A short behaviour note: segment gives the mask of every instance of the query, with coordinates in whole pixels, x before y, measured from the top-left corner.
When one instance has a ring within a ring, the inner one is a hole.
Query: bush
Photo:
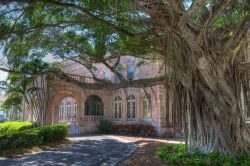
[[[117,125],[113,125],[112,128],[113,133],[125,135],[130,135],[147,136],[155,136],[156,134],[155,128],[154,127],[150,125],[136,124],[115,124]]]
[[[107,120],[101,120],[99,124],[97,126],[98,132],[104,134],[109,134],[111,133],[125,135],[142,136],[156,136],[156,132],[154,127],[150,125],[138,124],[111,124],[113,123]]]
[[[3,123],[0,123],[0,134],[9,133],[19,131],[21,131],[32,128],[37,126],[36,124],[28,121],[7,121]]]
[[[62,141],[67,135],[69,126],[65,125],[47,125],[49,126],[44,126],[36,128],[24,130],[25,131],[8,132],[4,134],[0,135],[0,152],[2,152],[20,148],[27,148],[39,145],[51,143],[59,141]]]
[[[3,151],[14,149],[22,148],[26,148],[34,146],[41,145],[43,142],[43,137],[38,131],[32,130],[24,130],[26,131],[14,132],[5,134],[0,136],[0,150]]]
[[[110,134],[112,131],[112,122],[111,122],[107,120],[101,120],[99,124],[97,126],[98,132],[104,134]]]
[[[205,154],[203,154],[195,152],[185,152],[185,145],[176,145],[168,144],[158,148],[156,151],[157,156],[163,159],[169,164],[179,165],[196,166],[245,166],[250,165],[250,158],[245,155],[243,155],[237,160],[227,156],[221,156],[215,153]]]
[[[63,140],[67,136],[69,127],[68,125],[57,124],[55,125],[50,125],[44,126],[37,128],[32,129],[35,131],[37,131],[41,134],[43,138],[43,142],[46,143],[54,142]]]

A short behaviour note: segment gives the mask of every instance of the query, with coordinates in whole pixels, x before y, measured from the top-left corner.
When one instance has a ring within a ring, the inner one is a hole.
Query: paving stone
[[[47,165],[56,166],[113,166],[117,164],[133,153],[137,147],[134,143],[117,139],[107,136],[83,136],[81,137],[74,137],[68,138],[74,142],[74,143],[66,147],[57,148],[49,151],[44,151],[39,153],[21,156],[20,158],[10,159],[6,159],[0,158],[0,166],[49,166]]]

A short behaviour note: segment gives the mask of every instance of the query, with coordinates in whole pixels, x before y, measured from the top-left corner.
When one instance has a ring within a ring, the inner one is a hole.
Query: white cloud
[[[42,60],[47,63],[51,63],[59,61],[58,59],[54,58],[52,54],[49,54],[45,56]]]
[[[0,81],[5,80],[7,78],[8,74],[8,73],[1,71],[0,72]]]

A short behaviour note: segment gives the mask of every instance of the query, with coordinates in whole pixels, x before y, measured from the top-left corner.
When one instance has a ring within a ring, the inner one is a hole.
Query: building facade
[[[80,87],[73,83],[65,80],[54,77],[47,77],[45,85],[46,85],[45,106],[46,113],[44,117],[44,122],[47,124],[53,124],[62,123],[70,125],[70,134],[92,133],[97,131],[96,127],[100,120],[105,119],[112,121],[115,124],[149,124],[154,126],[159,136],[165,136],[172,135],[179,136],[183,135],[184,129],[183,116],[174,100],[175,96],[164,84],[161,84],[150,87],[140,88],[135,88],[131,87],[119,89],[120,88],[114,88],[114,90],[106,89],[89,89]],[[129,80],[137,80],[145,78],[151,78],[163,75],[164,74],[168,74],[168,70],[165,64],[161,61],[148,61],[128,56],[123,56],[120,60],[118,68],[123,77]],[[91,73],[83,66],[74,61],[68,61],[62,61],[64,72],[70,77],[83,83],[95,83]],[[94,64],[95,69],[94,74],[97,78],[119,84],[119,80],[107,67],[102,64]],[[250,101],[244,99],[243,90],[242,92],[241,105],[248,123],[250,123],[249,105]],[[248,44],[246,51],[244,62],[250,62],[250,37],[248,37]],[[29,113],[25,113],[24,119],[28,120],[32,119]],[[250,36],[250,28],[247,33],[247,36]],[[112,66],[115,62],[110,62]]]
[[[47,77],[46,82],[46,115],[44,119],[45,123],[50,124],[64,123],[70,125],[70,134],[92,133],[97,131],[96,127],[100,120],[105,119],[112,121],[115,124],[148,124],[154,126],[159,136],[166,136],[170,134],[174,134],[181,135],[183,131],[182,118],[172,111],[171,104],[171,97],[165,95],[170,93],[166,93],[167,89],[162,85],[158,85],[150,87],[140,88],[135,88],[131,87],[122,89],[114,88],[114,90],[106,89],[90,89],[82,88],[71,82],[54,77]],[[162,75],[166,70],[162,61],[145,61],[133,57],[125,56],[120,59],[119,71],[127,80],[136,80],[146,78],[152,78]],[[73,61],[63,61],[64,71],[70,77],[78,81],[85,83],[95,83],[90,72],[83,66]],[[96,69],[94,74],[97,78],[119,84],[119,80],[107,67],[102,64],[94,64]],[[25,113],[25,119],[28,120],[32,119],[28,113]]]

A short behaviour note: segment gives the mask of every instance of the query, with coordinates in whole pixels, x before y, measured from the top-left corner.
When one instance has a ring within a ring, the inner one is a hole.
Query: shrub
[[[19,131],[21,131],[32,128],[37,126],[36,124],[28,121],[7,121],[3,123],[0,123],[0,134],[9,133]]]
[[[38,131],[43,137],[43,142],[46,143],[54,142],[62,140],[67,136],[69,127],[68,125],[57,124],[55,125],[50,125],[44,126],[37,128],[32,129],[35,131]]]
[[[158,148],[156,151],[157,156],[163,159],[169,164],[179,165],[196,166],[237,166],[245,166],[250,165],[250,158],[245,155],[243,155],[237,160],[227,156],[221,156],[215,153],[205,154],[203,154],[195,152],[185,152],[185,145],[174,145],[168,144]]]
[[[101,120],[99,124],[97,126],[98,132],[104,134],[110,134],[112,131],[112,122],[111,122],[107,120]]]
[[[0,150],[2,151],[13,149],[22,148],[26,148],[38,145],[41,145],[43,142],[43,137],[38,131],[32,130],[26,130],[24,131],[8,133],[5,134],[0,136]]]
[[[67,135],[69,126],[65,125],[47,125],[49,126],[44,126],[36,128],[29,129],[21,131],[12,132],[8,132],[4,134],[0,135],[0,152],[3,152],[7,150],[11,150],[21,148],[26,148],[39,145],[51,143],[59,141],[62,141]]]
[[[150,125],[136,124],[116,124],[112,126],[112,129],[113,133],[125,135],[131,135],[148,136],[155,136],[156,134],[155,128],[154,127]]]

